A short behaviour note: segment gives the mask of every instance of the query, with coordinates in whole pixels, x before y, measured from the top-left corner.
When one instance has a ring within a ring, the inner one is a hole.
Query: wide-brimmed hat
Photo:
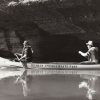
[[[93,46],[93,41],[90,41],[90,40],[85,44],[88,45]]]

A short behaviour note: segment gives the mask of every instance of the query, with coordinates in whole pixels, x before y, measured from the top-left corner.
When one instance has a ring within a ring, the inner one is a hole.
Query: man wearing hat
[[[89,41],[86,43],[88,50],[86,53],[84,53],[80,51],[79,50],[79,54],[83,55],[82,56],[87,58],[89,60],[87,61],[81,62],[84,63],[93,64],[97,64],[98,62],[98,48],[93,46],[93,41]]]
[[[26,39],[23,43],[23,45],[22,54],[18,53],[15,53],[15,55],[17,58],[17,60],[21,62],[24,68],[27,68],[27,62],[31,62],[32,61],[32,57],[33,51],[30,45],[29,44],[29,43]]]

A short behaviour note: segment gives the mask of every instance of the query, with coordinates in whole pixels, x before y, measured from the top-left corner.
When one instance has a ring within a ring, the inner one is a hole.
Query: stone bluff
[[[0,56],[5,57],[13,57],[13,53],[16,52],[21,52],[22,47],[22,43],[25,39],[29,40],[31,45],[34,50],[33,61],[40,62],[61,61],[77,61],[86,60],[79,55],[78,54],[78,50],[82,50],[85,52],[87,49],[85,45],[85,43],[89,40],[93,40],[96,46],[100,47],[100,31],[99,24],[100,20],[99,5],[100,4],[99,0],[47,0],[31,0],[28,2],[29,0],[20,0],[18,1],[16,0],[12,2],[9,0],[5,2],[1,0],[0,7],[1,7],[0,16]]]

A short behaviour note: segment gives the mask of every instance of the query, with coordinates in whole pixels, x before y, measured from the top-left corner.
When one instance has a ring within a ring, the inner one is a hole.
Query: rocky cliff
[[[12,53],[17,52],[21,52],[22,46],[22,42],[25,40],[29,40],[30,44],[32,47],[34,51],[33,60],[36,61],[77,61],[86,60],[78,54],[78,50],[82,50],[85,52],[87,49],[85,45],[85,43],[89,40],[93,40],[95,45],[99,47],[100,41],[100,30],[99,26],[100,20],[100,11],[99,4],[100,4],[99,0],[47,0],[13,0],[15,1],[7,0],[1,0],[0,3],[0,31],[1,29],[0,37],[0,41],[1,45],[0,48],[1,52],[5,52],[0,54],[0,56],[3,56],[8,57]],[[6,56],[5,54],[6,51]]]

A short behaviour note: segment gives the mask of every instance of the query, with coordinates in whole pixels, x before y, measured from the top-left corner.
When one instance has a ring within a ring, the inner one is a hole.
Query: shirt
[[[88,61],[89,61],[97,63],[98,61],[98,48],[96,47],[92,47],[87,51]]]
[[[32,60],[32,56],[33,54],[31,46],[27,46],[23,48],[22,52],[22,56],[26,55],[25,59],[28,61],[31,61]]]

